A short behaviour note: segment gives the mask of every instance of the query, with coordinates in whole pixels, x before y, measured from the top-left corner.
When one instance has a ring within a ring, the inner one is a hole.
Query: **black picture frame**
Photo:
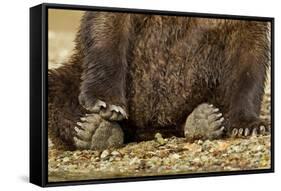
[[[245,174],[268,173],[274,172],[274,18],[270,17],[243,16],[233,15],[212,14],[200,13],[194,13],[167,11],[120,8],[106,7],[99,7],[80,5],[52,4],[45,4],[45,3],[30,8],[30,182],[39,186],[46,187],[54,186],[75,185],[102,183],[137,181],[183,178],[188,178],[212,176],[238,175]],[[116,178],[112,179],[72,181],[64,182],[48,182],[48,140],[47,136],[48,120],[47,94],[48,80],[48,60],[48,8],[75,10],[92,11],[108,11],[134,13],[143,13],[163,15],[171,15],[208,18],[220,18],[245,20],[266,21],[271,22],[271,108],[271,168],[267,169],[220,172],[199,173],[179,175],[151,176],[143,177]]]

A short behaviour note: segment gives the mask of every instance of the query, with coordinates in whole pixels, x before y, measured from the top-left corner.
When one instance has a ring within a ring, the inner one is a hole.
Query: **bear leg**
[[[78,39],[85,48],[83,50],[83,71],[81,77],[79,101],[82,106],[90,112],[100,114],[104,119],[112,121],[119,121],[127,118],[126,81],[128,63],[127,62],[127,56],[131,27],[131,17],[127,14],[105,13],[87,12],[83,18],[81,27]]]
[[[222,110],[225,118],[224,125],[226,128],[228,138],[229,137],[246,137],[250,135],[264,135],[269,133],[270,127],[270,122],[264,120],[260,118],[260,112],[262,100],[264,93],[265,73],[265,69],[261,64],[260,66],[255,63],[251,63],[249,60],[249,64],[244,64],[238,69],[233,71],[231,76],[229,78],[223,85],[224,88],[220,91],[226,93],[220,95],[225,95],[222,97],[223,101],[217,101],[218,104],[223,103],[220,107]]]

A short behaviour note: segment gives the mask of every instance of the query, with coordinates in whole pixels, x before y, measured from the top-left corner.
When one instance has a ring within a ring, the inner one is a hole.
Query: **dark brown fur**
[[[171,16],[151,16],[139,14],[131,14],[96,12],[87,12],[81,21],[81,27],[76,39],[76,51],[69,63],[58,69],[49,72],[49,117],[51,129],[58,129],[58,135],[72,146],[74,133],[73,128],[75,124],[86,112],[85,108],[93,106],[98,98],[107,103],[122,106],[130,118],[121,122],[126,136],[133,140],[150,139],[155,131],[161,131],[165,134],[183,135],[182,127],[187,117],[196,106],[204,102],[212,103],[221,110],[225,118],[226,136],[234,127],[252,128],[265,123],[259,119],[260,107],[263,94],[266,75],[266,70],[269,66],[270,43],[267,36],[269,31],[267,22],[198,18]],[[78,101],[79,96],[81,106]]]

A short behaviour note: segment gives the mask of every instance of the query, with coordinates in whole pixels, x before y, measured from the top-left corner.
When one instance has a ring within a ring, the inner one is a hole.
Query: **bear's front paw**
[[[190,141],[192,141],[196,139],[201,139],[205,140],[206,139],[212,140],[213,139],[219,138],[223,135],[224,131],[224,126],[222,125],[224,120],[222,113],[220,113],[218,108],[216,108],[212,105],[211,104],[203,103],[196,107],[193,111],[187,118],[184,129],[185,137]]]
[[[119,125],[115,122],[106,121],[98,115],[96,114],[87,114],[86,117],[81,118],[81,122],[78,122],[76,128],[75,126],[76,135],[74,138],[74,142],[76,146],[76,148],[80,149],[84,149],[101,150],[108,148],[117,147],[121,146],[123,144],[124,136],[123,131]]]

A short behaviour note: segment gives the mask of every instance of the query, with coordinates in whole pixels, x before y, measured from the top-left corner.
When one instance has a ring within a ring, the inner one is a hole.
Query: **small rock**
[[[256,145],[258,146],[254,147],[254,150],[259,151],[263,150],[263,147],[260,145]]]
[[[100,158],[104,160],[105,160],[109,158],[109,154],[110,154],[108,150],[104,150],[101,154]]]
[[[91,161],[95,162],[99,161],[100,158],[98,157],[92,156],[91,159]]]
[[[197,143],[197,144],[202,145],[203,143],[203,141],[202,140],[198,140]]]
[[[193,162],[198,163],[201,161],[200,158],[197,157],[193,159]]]
[[[207,156],[203,155],[202,157],[201,155],[201,160],[204,162],[208,161],[209,159]]]
[[[48,139],[48,147],[50,148],[54,147],[54,145],[52,141],[50,140],[52,139]]]
[[[140,163],[140,159],[139,159],[136,157],[135,157],[132,159],[131,160],[129,163],[129,165],[137,164]]]
[[[116,156],[120,156],[121,154],[117,151],[113,151],[111,154],[111,155]]]
[[[161,145],[163,145],[167,142],[165,140],[160,133],[156,133],[155,136],[156,142],[157,142]]]
[[[180,157],[180,155],[175,153],[176,154],[172,154],[171,157],[173,159],[179,159]]]
[[[62,158],[64,159],[61,161],[66,162],[70,161],[69,157],[64,157],[66,158]]]
[[[70,164],[72,165],[68,165],[68,169],[76,169],[77,167],[77,165]]]
[[[109,162],[111,162],[115,160],[113,159],[115,158],[111,157],[109,158]]]

